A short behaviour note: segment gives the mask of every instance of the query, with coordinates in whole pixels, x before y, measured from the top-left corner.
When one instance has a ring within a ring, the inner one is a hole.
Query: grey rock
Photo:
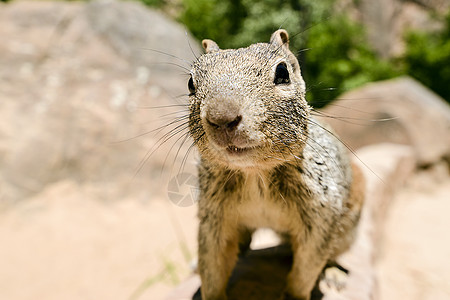
[[[386,81],[371,83],[342,95],[319,113],[326,121],[330,123],[341,139],[345,143],[352,149],[356,149],[366,145],[387,142],[411,145],[417,158],[419,165],[427,165],[435,162],[450,155],[450,106],[441,98],[413,79],[405,77]]]
[[[191,46],[196,52],[200,48],[181,26],[135,2],[96,1],[88,3],[62,2],[15,2],[0,6],[0,96],[0,159],[1,203],[18,201],[37,193],[48,184],[69,178],[89,187],[107,201],[117,199],[126,194],[140,194],[142,199],[150,199],[152,195],[165,193],[166,186],[155,180],[161,176],[160,171],[173,144],[181,135],[176,135],[166,143],[158,139],[171,130],[170,126],[161,132],[155,129],[187,113],[182,106],[163,109],[142,109],[148,107],[188,103],[186,99],[174,97],[187,91],[186,78],[180,75],[180,68],[167,64],[154,64],[165,62],[189,65],[163,53],[169,53],[184,59],[192,59]],[[174,146],[165,167],[171,169],[178,146]],[[187,151],[185,146],[179,151],[181,159]],[[144,51],[145,47],[165,52]],[[157,144],[162,146],[150,157]],[[164,119],[158,117],[172,113]]]

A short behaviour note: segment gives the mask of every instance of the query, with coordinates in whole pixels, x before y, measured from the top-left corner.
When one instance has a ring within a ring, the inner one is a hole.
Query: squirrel
[[[227,282],[236,263],[239,252],[249,248],[252,232],[259,228],[270,228],[288,239],[293,251],[293,263],[281,299],[308,299],[325,265],[349,248],[354,238],[364,198],[364,179],[356,164],[352,163],[347,150],[327,125],[320,123],[311,116],[311,109],[305,98],[306,89],[298,61],[289,48],[289,37],[286,30],[281,29],[273,32],[269,43],[257,43],[245,48],[223,50],[212,40],[202,40],[202,46],[206,51],[193,62],[188,82],[189,96],[189,131],[200,154],[198,214],[199,221],[198,242],[198,269],[201,279],[201,294],[203,300],[225,300]]]

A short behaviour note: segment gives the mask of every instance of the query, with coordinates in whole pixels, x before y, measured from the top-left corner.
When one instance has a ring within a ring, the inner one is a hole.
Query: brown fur
[[[189,83],[190,95],[190,132],[201,155],[201,162],[199,166],[200,190],[199,205],[199,270],[202,281],[201,291],[204,300],[226,300],[226,286],[241,246],[249,243],[249,234],[259,227],[268,227],[289,238],[293,250],[294,260],[283,298],[307,300],[320,273],[327,262],[348,248],[353,238],[360,213],[364,191],[362,174],[356,166],[352,166],[345,149],[329,128],[312,118],[309,107],[305,99],[305,84],[302,78],[298,62],[288,47],[288,33],[282,29],[273,34],[269,44],[261,43],[234,50],[220,50],[216,43],[210,40],[202,41],[206,52],[194,62]]]

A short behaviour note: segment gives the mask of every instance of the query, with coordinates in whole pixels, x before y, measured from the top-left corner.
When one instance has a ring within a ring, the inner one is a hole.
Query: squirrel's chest
[[[292,226],[292,222],[295,222],[297,218],[292,210],[287,204],[286,200],[281,197],[275,198],[268,188],[267,183],[262,182],[258,179],[248,182],[245,187],[241,192],[239,204],[237,206],[237,210],[239,223],[248,228],[271,228],[276,231],[281,232],[288,232]]]

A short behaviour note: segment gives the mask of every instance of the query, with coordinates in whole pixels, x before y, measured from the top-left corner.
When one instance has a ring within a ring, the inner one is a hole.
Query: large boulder
[[[179,136],[162,145],[161,149],[148,158],[159,138],[153,130],[175,119],[176,113],[159,122],[157,116],[179,111],[178,115],[186,115],[186,108],[181,106],[164,109],[143,109],[143,107],[188,103],[182,98],[174,100],[175,96],[186,93],[186,78],[180,75],[200,51],[198,45],[181,26],[136,2],[94,1],[87,4],[72,2],[40,2],[15,2],[0,6],[0,99],[0,186],[2,203],[23,199],[39,192],[48,184],[69,178],[79,183],[89,185],[90,189],[99,192],[103,198],[112,200],[129,193],[141,193],[146,198],[164,189],[159,181],[152,183],[152,178],[159,178],[161,168],[171,145]],[[166,165],[170,168],[174,159],[170,156]],[[138,172],[141,160],[143,168]]]
[[[381,82],[371,83],[342,95],[334,102],[317,113],[324,121],[330,123],[342,141],[352,149],[356,149],[366,145],[387,142],[411,145],[414,150],[419,165],[427,165],[450,156],[450,106],[441,98],[413,79],[405,77]]]

